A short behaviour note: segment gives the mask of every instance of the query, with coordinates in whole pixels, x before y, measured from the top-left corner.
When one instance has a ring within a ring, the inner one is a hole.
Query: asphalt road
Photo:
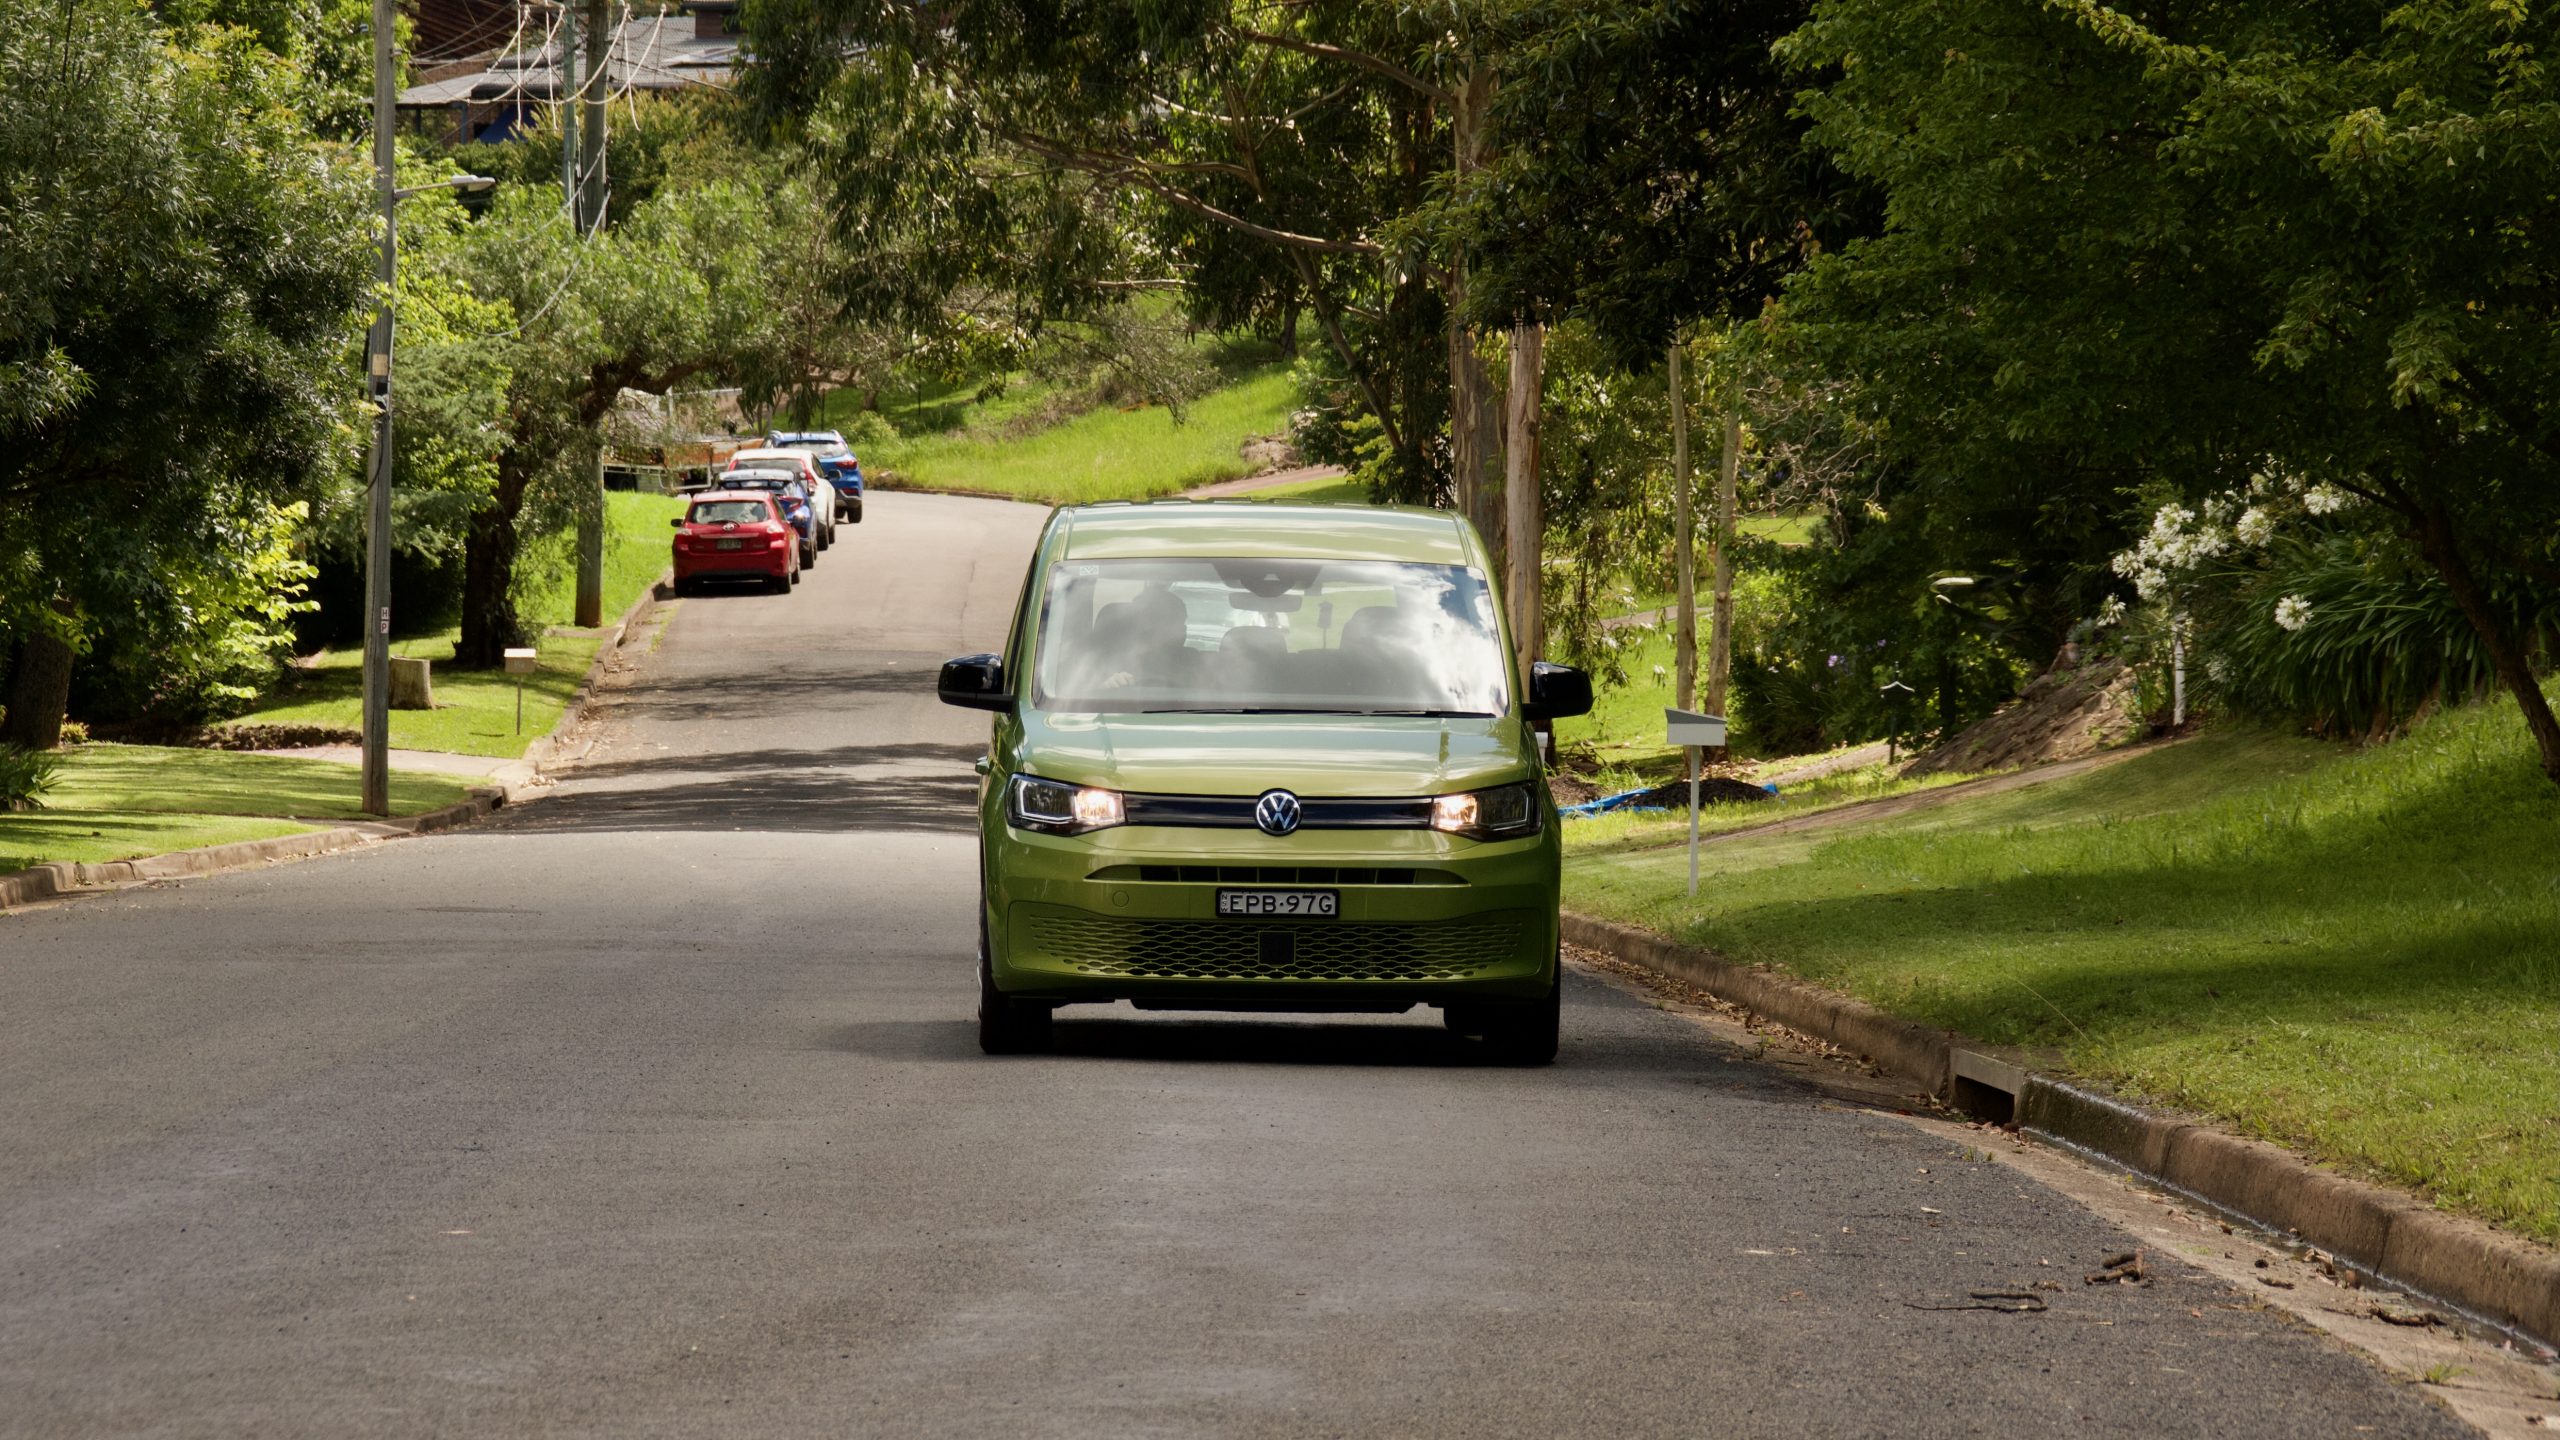
[[[0,1434],[205,1436],[1366,1435],[2432,1435],[2465,1433],[2419,1391],[2170,1259],[2147,1288],[2081,1284],[2123,1234],[2019,1173],[1896,1120],[1821,1096],[1689,1023],[1581,974],[1569,977],[1561,1062],[1545,1071],[1480,1068],[1425,1015],[1355,1022],[1066,1013],[1057,1056],[988,1060],[973,1047],[971,760],[984,721],[931,702],[933,663],[999,641],[1039,514],[999,503],[886,493],[794,594],[688,600],[574,781],[481,829],[0,917]],[[2043,1313],[1936,1308],[2045,1280]]]

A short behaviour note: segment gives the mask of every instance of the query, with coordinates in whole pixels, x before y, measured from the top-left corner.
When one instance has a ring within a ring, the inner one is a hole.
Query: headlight
[[[1073,835],[1120,825],[1125,818],[1121,793],[1110,790],[1069,785],[1025,775],[1015,775],[1008,786],[1007,808],[1009,821],[1014,827],[1048,834]]]
[[[1431,824],[1434,829],[1481,839],[1514,838],[1538,832],[1542,815],[1532,788],[1524,783],[1485,790],[1433,797]]]

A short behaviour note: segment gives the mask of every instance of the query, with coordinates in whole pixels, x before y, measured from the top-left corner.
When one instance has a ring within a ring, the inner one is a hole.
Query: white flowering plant
[[[2324,734],[2382,734],[2432,700],[2481,692],[2495,681],[2487,655],[2441,581],[2392,540],[2386,518],[2356,499],[2349,488],[2268,464],[2243,485],[2197,500],[2156,503],[2148,531],[2110,563],[2137,598],[2131,606],[2114,596],[2092,622],[2143,669],[2146,704],[2163,696],[2172,638],[2184,638],[2189,694],[2239,711],[2292,720]],[[2558,621],[2532,593],[2511,586],[2496,595],[2523,634]]]

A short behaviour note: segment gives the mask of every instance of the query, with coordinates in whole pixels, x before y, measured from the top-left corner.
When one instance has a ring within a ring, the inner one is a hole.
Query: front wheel
[[[985,939],[983,923],[978,959],[981,985],[978,1015],[979,1042],[983,1053],[995,1055],[1047,1052],[1053,1040],[1052,1010],[1046,1003],[1017,1000],[1003,994],[993,983],[990,953]]]
[[[1497,1063],[1522,1066],[1542,1066],[1553,1062],[1560,1046],[1561,967],[1559,963],[1556,979],[1545,999],[1522,1006],[1484,1007],[1467,1016],[1465,1030],[1482,1035],[1485,1046]],[[1461,1027],[1454,1013],[1446,1017],[1454,1030]]]

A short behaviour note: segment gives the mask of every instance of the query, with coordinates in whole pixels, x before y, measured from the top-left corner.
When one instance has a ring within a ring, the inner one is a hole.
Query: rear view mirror
[[[994,654],[979,654],[947,661],[941,668],[938,684],[938,697],[944,703],[960,707],[999,711],[1010,709],[1016,698],[1005,689],[1002,663]]]
[[[1532,721],[1546,721],[1583,715],[1593,708],[1593,695],[1589,676],[1575,668],[1541,660],[1533,663],[1523,714]]]

